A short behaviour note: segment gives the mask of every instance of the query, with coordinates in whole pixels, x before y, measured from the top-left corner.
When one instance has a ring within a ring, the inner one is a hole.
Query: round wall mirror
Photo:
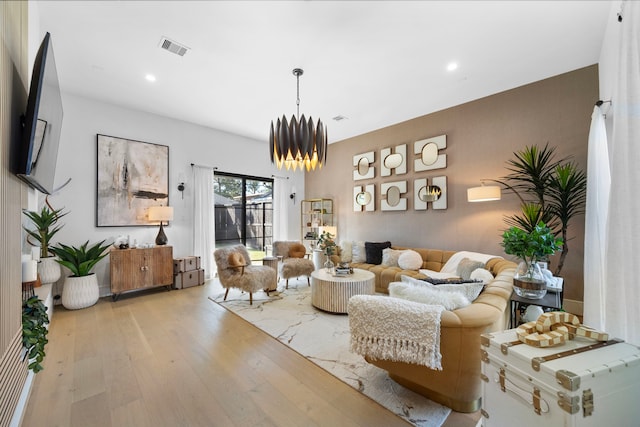
[[[368,173],[369,169],[369,160],[365,157],[363,157],[359,159],[357,167],[359,175],[365,175]]]
[[[389,169],[394,169],[398,167],[402,164],[403,160],[402,155],[398,153],[394,153],[389,155],[385,157],[384,162],[384,166]]]
[[[371,199],[371,195],[369,192],[363,191],[359,192],[356,196],[356,203],[361,206],[364,206],[370,203]]]
[[[427,166],[433,165],[437,161],[438,157],[438,147],[436,143],[431,142],[426,144],[422,149],[421,156],[422,163]]]
[[[397,186],[393,186],[389,188],[388,187],[386,199],[389,206],[396,206],[399,204],[400,200],[400,190]]]

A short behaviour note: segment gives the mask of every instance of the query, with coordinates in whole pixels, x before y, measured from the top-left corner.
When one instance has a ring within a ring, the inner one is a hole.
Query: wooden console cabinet
[[[172,246],[157,246],[152,248],[136,249],[118,249],[110,251],[110,269],[112,298],[115,301],[121,293],[129,291],[162,286],[170,287],[173,283],[173,257]]]

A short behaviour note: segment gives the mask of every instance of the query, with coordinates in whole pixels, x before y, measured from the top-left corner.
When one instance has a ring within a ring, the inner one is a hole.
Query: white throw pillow
[[[362,263],[366,262],[366,253],[365,248],[364,241],[353,241],[352,244],[352,262],[357,263]]]
[[[494,277],[491,272],[486,269],[482,268],[478,268],[471,273],[470,278],[470,279],[475,280],[482,280],[482,281],[485,285],[494,279]]]
[[[404,251],[402,250],[397,250],[389,248],[385,248],[382,252],[382,265],[389,267],[398,267],[398,259]]]
[[[426,281],[410,277],[402,274],[401,278],[402,282],[414,285],[415,286],[424,286],[433,288],[444,292],[459,293],[463,294],[471,303],[477,298],[484,288],[484,283],[480,282],[471,283],[449,284],[443,284],[435,285]]]
[[[453,310],[470,305],[470,301],[460,292],[452,292],[442,291],[434,287],[415,285],[403,282],[392,282],[389,286],[389,296],[415,302],[433,305],[441,305],[447,310]]]
[[[345,240],[340,242],[341,254],[341,262],[348,262],[348,263],[352,262],[352,242],[347,240]]]
[[[406,270],[418,270],[422,267],[423,261],[421,255],[417,252],[413,250],[407,250],[402,253],[398,259],[398,265],[401,269]]]

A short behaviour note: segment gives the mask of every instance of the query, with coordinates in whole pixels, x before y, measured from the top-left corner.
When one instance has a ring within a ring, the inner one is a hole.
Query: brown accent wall
[[[503,193],[502,201],[469,204],[466,199],[466,188],[479,185],[481,178],[498,178],[507,174],[506,162],[513,157],[513,152],[534,144],[542,146],[546,143],[556,147],[558,156],[570,155],[586,171],[587,145],[591,114],[598,97],[598,77],[597,64],[381,129],[329,145],[327,164],[321,171],[306,174],[305,198],[325,197],[334,199],[337,213],[338,239],[381,241],[389,240],[395,245],[454,250],[468,250],[505,255],[500,245],[502,232],[506,227],[502,217],[519,211],[519,204],[516,196]],[[583,301],[583,265],[584,215],[573,219],[570,229],[569,253],[562,272],[565,282],[566,298]],[[443,175],[447,176],[448,210],[413,211],[413,179],[424,177],[429,178]],[[447,148],[441,152],[447,154],[447,169],[415,173],[413,166],[413,142],[442,134],[447,134]],[[408,210],[400,212],[380,211],[380,183],[398,180],[408,180]],[[407,174],[381,178],[380,173],[380,149],[406,143],[409,160]],[[372,212],[353,212],[353,186],[375,183],[376,210]],[[353,181],[353,155],[375,150],[375,179]]]
[[[0,427],[9,425],[27,376],[26,363],[20,359],[21,347],[21,199],[23,192],[23,184],[9,171],[10,141],[20,136],[19,117],[25,110],[26,102],[27,58],[27,2],[17,1],[2,1],[0,5],[0,154],[0,252]]]

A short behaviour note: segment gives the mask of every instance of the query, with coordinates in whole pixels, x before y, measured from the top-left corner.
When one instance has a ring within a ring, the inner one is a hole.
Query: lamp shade
[[[158,221],[160,222],[173,220],[174,215],[174,211],[173,207],[167,206],[153,206],[148,208],[148,217],[149,221]]]
[[[486,186],[482,185],[477,187],[467,188],[467,198],[469,202],[479,202],[499,200],[501,199],[501,188],[498,186]]]

